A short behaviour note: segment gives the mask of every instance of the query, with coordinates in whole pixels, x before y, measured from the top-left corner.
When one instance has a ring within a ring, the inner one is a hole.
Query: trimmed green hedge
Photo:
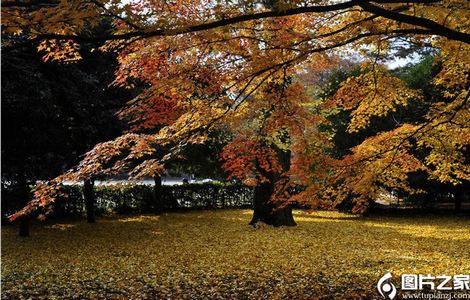
[[[194,184],[188,184],[168,186],[162,186],[162,192],[163,210],[202,209],[231,208],[246,208],[252,206],[253,188],[234,184],[210,183]],[[133,184],[122,184],[118,185],[95,186],[95,206],[97,214],[103,214],[112,212],[120,214],[137,213],[152,213],[154,205],[154,196],[153,186],[149,185]],[[83,185],[70,185],[64,187],[64,191],[68,196],[64,199],[58,199],[55,216],[70,215],[81,215],[85,213],[85,206],[82,193]]]

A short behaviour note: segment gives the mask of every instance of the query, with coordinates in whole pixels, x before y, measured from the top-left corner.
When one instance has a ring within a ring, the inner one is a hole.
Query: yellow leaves
[[[377,199],[395,189],[412,194],[420,191],[409,187],[409,175],[414,176],[413,172],[422,171],[434,179],[456,185],[470,179],[470,170],[466,156],[470,142],[470,113],[468,99],[468,57],[462,57],[467,50],[457,43],[449,42],[446,46],[444,54],[441,56],[443,68],[434,81],[436,85],[431,99],[427,96],[428,103],[420,104],[428,106],[426,115],[420,121],[418,116],[413,116],[418,124],[396,124],[396,128],[387,132],[382,132],[368,138],[359,145],[352,149],[352,154],[345,157],[337,163],[332,183],[341,183],[331,194],[339,202],[352,194],[357,196],[355,210],[361,212],[367,205],[368,201]],[[416,91],[408,89],[398,78],[393,77],[384,70],[374,70],[350,79],[343,84],[333,99],[338,106],[351,111],[352,119],[348,128],[348,132],[355,132],[369,125],[371,116],[385,116],[401,106],[407,105],[410,99],[422,99]],[[443,98],[439,100],[440,94],[442,90]],[[375,128],[369,128],[374,132]]]
[[[78,44],[72,41],[43,40],[37,48],[39,52],[44,52],[43,61],[57,61],[67,63],[73,62],[81,59],[81,56],[79,52],[79,48]]]
[[[46,5],[39,3],[24,3],[27,5],[12,6],[2,7],[2,32],[7,34],[11,33],[16,34],[22,33],[27,38],[35,38],[39,35],[44,34],[64,34],[68,35],[79,34],[88,26],[90,30],[100,22],[100,15],[96,7],[92,3],[85,1],[69,1],[55,1]],[[66,43],[59,43],[54,51],[56,54],[51,55],[48,59],[55,58],[53,59],[70,61],[72,57],[77,57],[77,53],[73,47],[69,47]]]
[[[462,180],[470,180],[470,167],[465,162],[465,158],[461,154],[457,153],[450,153],[447,151],[439,151],[440,149],[433,149],[430,154],[426,158],[426,163],[435,167],[431,173],[434,178],[436,178],[441,182],[450,182],[456,185],[457,184],[461,183]]]
[[[295,1],[283,0],[279,1],[274,2],[274,8],[279,11],[284,12],[291,8],[295,7]]]
[[[443,65],[441,72],[436,77],[434,81],[436,85],[443,87],[445,91],[444,97],[448,98],[457,97],[460,93],[465,93],[468,85],[468,71],[470,67],[470,45],[450,41],[448,41],[441,44],[442,53],[440,57]]]
[[[371,117],[376,116],[385,116],[397,110],[398,107],[407,105],[410,99],[422,99],[418,91],[407,88],[405,84],[399,79],[391,75],[384,67],[374,67],[372,70],[355,77],[348,78],[337,92],[333,100],[340,106],[347,110],[352,110],[351,117],[351,121],[348,127],[348,132],[355,132],[367,127],[370,123]]]
[[[384,273],[390,271],[397,275],[410,273],[433,274],[459,274],[470,269],[470,262],[465,254],[470,252],[470,223],[468,219],[430,216],[400,217],[371,217],[365,218],[334,212],[295,213],[297,228],[273,228],[269,226],[247,227],[252,212],[247,210],[230,210],[164,214],[160,216],[136,216],[103,218],[93,225],[80,221],[63,221],[43,227],[41,223],[33,227],[34,235],[25,240],[17,237],[16,227],[2,226],[2,298],[62,299],[67,298],[94,299],[185,299],[297,299],[336,298],[361,293],[363,299],[376,299],[376,290],[372,288]]]
[[[391,131],[379,133],[375,136],[368,138],[359,145],[352,149],[353,153],[344,157],[341,161],[337,162],[336,176],[336,180],[340,179],[341,184],[334,196],[344,199],[352,193],[358,196],[354,210],[357,212],[363,212],[368,206],[368,201],[379,199],[383,193],[388,193],[387,189],[399,189],[411,193],[417,192],[409,186],[408,178],[408,174],[419,170],[428,171],[426,167],[413,153],[413,147],[412,140],[420,130],[419,126],[405,124]]]
[[[449,103],[437,103],[432,107],[431,112],[428,116],[430,121],[422,129],[425,133],[418,142],[419,146],[430,151],[425,160],[427,165],[430,166],[430,175],[442,182],[449,182],[455,184],[470,179],[470,168],[466,160],[465,153],[470,143],[470,113],[468,101],[468,96],[461,98]]]

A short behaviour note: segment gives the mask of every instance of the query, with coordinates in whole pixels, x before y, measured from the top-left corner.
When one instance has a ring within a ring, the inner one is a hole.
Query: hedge
[[[205,209],[228,208],[247,208],[252,206],[253,188],[241,185],[228,183],[195,183],[169,186],[162,186],[163,210]],[[110,213],[124,214],[135,213],[153,213],[154,197],[153,185],[149,185],[128,183],[129,184],[107,185],[103,185],[95,186],[95,212],[99,215]],[[61,216],[82,215],[85,213],[85,205],[82,192],[83,185],[65,185],[63,190],[66,197],[57,200],[54,216],[57,217]],[[15,193],[11,192],[2,191],[2,219],[19,208],[15,206]]]

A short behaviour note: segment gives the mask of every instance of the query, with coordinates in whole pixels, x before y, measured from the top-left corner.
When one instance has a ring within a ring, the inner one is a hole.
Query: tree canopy
[[[163,173],[166,164],[191,144],[203,143],[212,130],[229,130],[233,138],[220,153],[231,175],[255,186],[277,177],[273,195],[284,203],[296,201],[312,206],[338,203],[351,196],[355,198],[355,211],[361,212],[387,188],[396,187],[411,191],[406,175],[419,169],[442,182],[458,184],[469,179],[469,165],[465,154],[470,140],[468,99],[470,52],[470,5],[467,0],[285,1],[162,1],[158,0],[106,1],[2,0],[2,30],[8,37],[1,42],[5,49],[24,43],[39,42],[45,60],[75,61],[80,58],[79,47],[94,41],[106,42],[99,50],[119,52],[119,66],[114,84],[132,89],[136,81],[147,83],[147,88],[121,111],[120,115],[129,121],[129,131],[115,140],[96,145],[76,168],[36,189],[36,198],[13,218],[47,207],[53,200],[53,189],[64,179],[80,179],[126,171],[136,177]],[[431,103],[423,119],[398,123],[392,128],[368,137],[344,156],[334,157],[326,150],[332,143],[331,136],[318,128],[328,122],[327,113],[336,110],[348,110],[352,116],[346,130],[352,133],[367,129],[374,117],[388,116],[411,101],[427,101],[420,91],[407,85],[384,66],[384,59],[393,56],[402,46],[434,49],[442,70],[433,78],[433,85],[443,93]],[[336,67],[345,57],[356,57],[361,64],[361,72],[341,83],[337,92],[325,101],[318,101],[300,78],[305,74],[312,74]],[[100,24],[104,18],[112,18],[114,27],[105,33],[94,34],[92,29]],[[294,185],[305,186],[303,193],[291,196],[288,189]],[[282,152],[292,156],[288,169],[282,162]],[[425,160],[417,159],[415,148],[425,149]]]

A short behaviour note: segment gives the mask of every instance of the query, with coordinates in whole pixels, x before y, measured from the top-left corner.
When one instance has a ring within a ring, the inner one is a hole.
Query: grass
[[[2,227],[2,298],[9,299],[21,298],[68,299],[139,299],[143,298],[202,299],[312,299],[379,298],[375,287],[378,279],[388,270],[396,276],[403,273],[417,273],[439,275],[469,274],[470,270],[470,222],[468,218],[426,216],[414,217],[358,217],[334,212],[296,213],[297,228],[251,227],[247,225],[252,213],[246,210],[216,211],[197,211],[185,213],[171,213],[160,216],[135,216],[101,219],[95,224],[88,224],[83,221],[72,221],[37,225],[32,228],[32,237],[25,239],[17,237],[16,227]]]

